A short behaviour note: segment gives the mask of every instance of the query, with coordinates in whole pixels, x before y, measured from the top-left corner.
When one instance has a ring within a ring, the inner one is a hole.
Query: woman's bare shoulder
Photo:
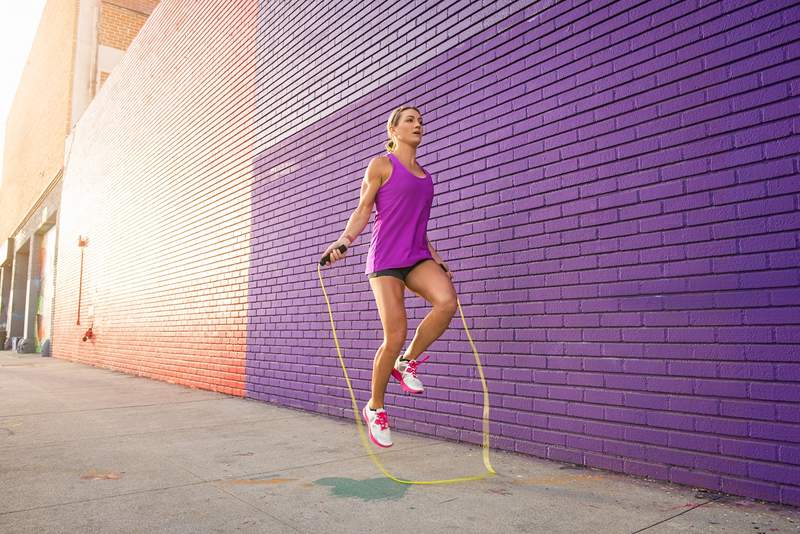
[[[379,168],[391,168],[391,160],[386,153],[380,154],[373,157],[370,161],[369,166],[376,166]]]
[[[392,168],[392,164],[390,158],[385,154],[380,154],[373,157],[370,161],[368,165],[366,174],[368,179],[378,179],[381,184],[387,180],[391,174]]]

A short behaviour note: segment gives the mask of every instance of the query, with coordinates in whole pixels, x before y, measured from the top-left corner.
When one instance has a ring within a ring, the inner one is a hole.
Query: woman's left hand
[[[452,281],[453,277],[453,274],[443,261],[439,263],[439,264],[448,276],[451,281]]]

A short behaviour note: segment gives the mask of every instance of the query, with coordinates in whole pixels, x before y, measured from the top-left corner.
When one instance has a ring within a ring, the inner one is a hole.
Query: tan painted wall
[[[0,239],[10,238],[31,209],[62,169],[64,156],[64,140],[69,130],[73,61],[78,1],[74,0],[48,0],[26,66],[24,70],[7,120],[4,153],[3,178],[0,188]]]

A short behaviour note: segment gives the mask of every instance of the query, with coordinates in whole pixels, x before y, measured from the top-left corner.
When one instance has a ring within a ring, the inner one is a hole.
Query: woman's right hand
[[[344,258],[350,250],[351,242],[346,238],[340,238],[330,245],[325,251],[322,255],[322,259],[328,254],[330,254],[330,263],[326,263],[326,265],[331,265],[337,261]],[[340,245],[344,245],[348,248],[343,254],[339,249]]]

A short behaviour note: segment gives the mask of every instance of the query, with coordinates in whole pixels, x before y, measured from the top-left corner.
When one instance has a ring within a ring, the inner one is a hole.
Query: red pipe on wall
[[[79,236],[79,241],[78,245],[81,249],[81,259],[79,281],[78,311],[77,316],[77,325],[80,325],[80,317],[82,294],[82,278],[83,274],[84,254],[85,247],[88,245],[88,237]],[[86,339],[84,336],[84,342]]]

